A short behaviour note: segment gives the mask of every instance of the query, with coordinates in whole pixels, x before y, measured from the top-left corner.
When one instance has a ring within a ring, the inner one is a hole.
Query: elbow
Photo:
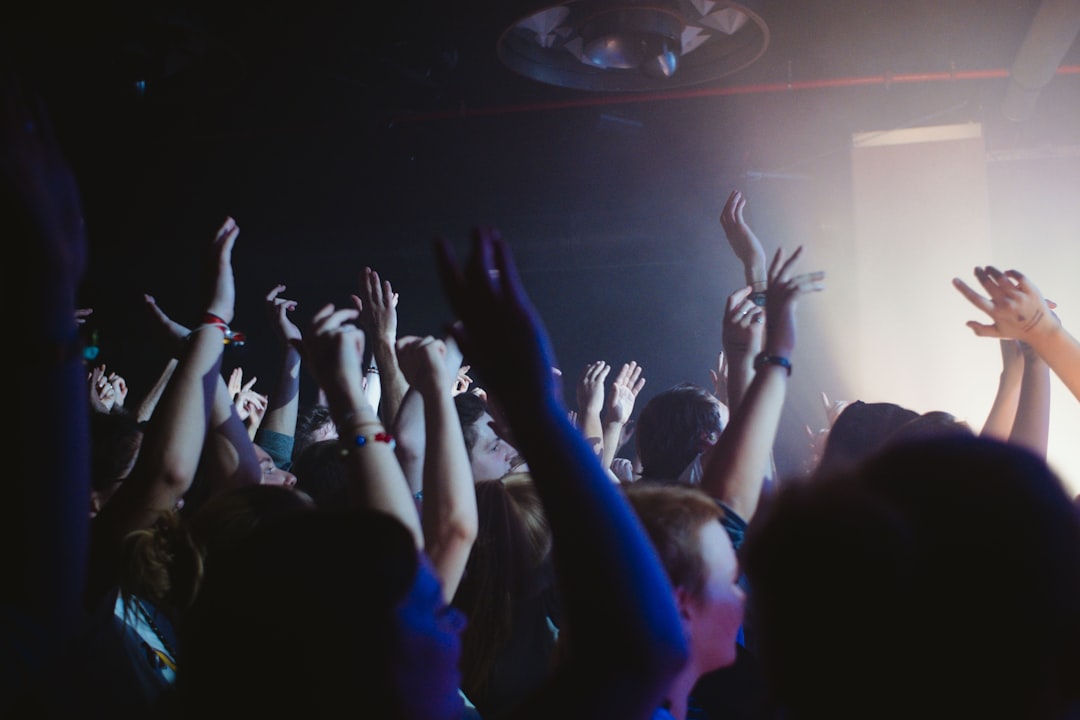
[[[478,536],[478,518],[475,514],[461,514],[450,519],[441,533],[446,543],[461,545],[471,548]]]

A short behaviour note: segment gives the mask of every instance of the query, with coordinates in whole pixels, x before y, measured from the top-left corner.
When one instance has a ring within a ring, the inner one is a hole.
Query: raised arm
[[[269,404],[255,440],[273,457],[275,464],[287,470],[291,464],[299,408],[300,374],[302,358],[297,346],[302,340],[301,330],[289,319],[289,314],[295,311],[299,304],[279,296],[287,287],[279,283],[264,297],[267,316],[281,347],[281,355],[276,385],[269,394]]]
[[[393,424],[393,433],[396,439],[396,454],[407,479],[411,492],[418,497],[422,497],[423,492],[426,445],[425,406],[423,395],[414,387],[410,387],[405,396]],[[445,360],[448,371],[454,373],[454,380],[451,392],[454,396],[468,389],[467,375],[463,378],[463,367],[467,372],[468,366],[461,365],[463,358],[461,352],[452,336],[448,336],[443,342],[446,349]]]
[[[566,643],[553,679],[536,696],[526,701],[515,717],[546,717],[571,711],[574,717],[650,718],[687,656],[686,638],[673,602],[671,586],[649,541],[616,485],[610,481],[588,442],[570,422],[555,385],[550,345],[544,328],[525,293],[507,247],[495,230],[476,230],[472,255],[464,267],[459,266],[447,241],[438,243],[441,276],[447,297],[462,325],[454,332],[463,351],[502,406],[527,461],[552,532],[556,572],[564,609],[562,631]]]
[[[765,309],[751,300],[752,288],[746,285],[730,294],[726,302],[722,326],[722,342],[727,371],[725,388],[726,398],[722,398],[730,411],[734,411],[741,402],[754,375],[754,360],[761,351],[764,333]]]
[[[998,388],[986,419],[980,432],[981,435],[1007,441],[1015,420],[1021,385],[1024,373],[1024,358],[1020,343],[1012,339],[1001,339],[999,343],[1002,357],[1002,371],[999,376]]]
[[[456,369],[448,360],[449,351],[445,342],[430,337],[406,337],[399,340],[397,352],[401,368],[410,385],[410,393],[416,391],[422,396],[425,432],[425,450],[423,458],[423,496],[421,518],[427,553],[440,580],[445,601],[451,603],[464,572],[478,529],[476,498],[471,467],[453,397]]]
[[[580,429],[598,456],[603,456],[603,428],[600,415],[604,405],[604,385],[611,368],[609,364],[603,361],[595,361],[587,365],[583,371],[576,386],[577,416]]]
[[[637,397],[647,381],[642,376],[642,368],[634,361],[622,365],[609,387],[605,400],[605,408],[603,420],[603,447],[602,466],[607,469],[611,467],[622,440],[624,428],[632,416]]]
[[[219,385],[231,409],[220,366],[227,324],[233,318],[235,295],[231,255],[239,230],[231,217],[218,229],[211,246],[209,295],[204,306],[207,316],[221,320],[201,324],[186,336],[178,355],[178,364],[146,429],[142,447],[131,473],[94,519],[95,556],[103,562],[112,562],[125,535],[131,531],[151,526],[163,512],[172,511],[190,487],[195,475],[210,422],[211,411]],[[168,319],[151,297],[147,296],[148,309],[177,337],[183,337],[184,328]]]
[[[823,272],[795,274],[794,267],[802,252],[801,246],[786,258],[783,248],[778,249],[769,269],[768,288],[766,292],[766,334],[763,351],[755,360],[756,372],[744,398],[738,408],[732,410],[731,419],[705,465],[701,488],[747,521],[751,519],[758,505],[785,398],[796,334],[795,312],[799,295],[822,289]]]
[[[1045,459],[1047,454],[1049,438],[1050,400],[1051,391],[1049,367],[1033,349],[1024,343],[1020,343],[1023,359],[1022,379],[1016,412],[1009,437],[1009,441],[1023,446]]]
[[[1078,400],[1080,397],[1080,343],[1063,326],[1037,287],[1018,271],[1010,270],[1003,272],[991,266],[975,268],[975,276],[989,297],[981,295],[958,278],[953,278],[953,284],[974,306],[987,314],[992,322],[988,324],[970,320],[967,324],[979,337],[1012,338],[1025,342],[1040,356]]]
[[[746,285],[751,286],[754,292],[763,292],[766,286],[767,274],[767,258],[762,245],[744,218],[746,199],[739,190],[734,190],[729,196],[721,213],[720,221],[732,250],[743,265]]]
[[[399,298],[388,281],[382,281],[376,271],[366,266],[361,283],[361,296],[352,296],[361,314],[361,319],[371,345],[372,354],[376,362],[381,390],[381,402],[376,408],[382,420],[391,427],[409,385],[400,370],[396,355],[397,328],[398,322],[397,309]]]
[[[324,390],[331,415],[337,427],[348,477],[348,498],[350,507],[378,510],[395,517],[411,531],[418,549],[425,547],[417,509],[403,473],[394,453],[394,442],[362,388],[362,362],[365,341],[363,331],[354,324],[360,314],[357,309],[337,309],[329,303],[315,315],[303,341],[305,360],[320,387]]]
[[[140,422],[148,422],[176,368],[178,361],[177,357],[170,357],[166,363],[151,389],[143,397],[136,409],[135,413],[136,419]]]

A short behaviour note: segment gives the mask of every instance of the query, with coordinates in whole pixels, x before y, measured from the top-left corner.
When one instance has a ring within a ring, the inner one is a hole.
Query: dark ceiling
[[[83,303],[94,306],[104,354],[118,365],[136,355],[126,335],[137,325],[140,293],[149,291],[178,315],[191,310],[198,251],[225,214],[235,215],[242,229],[236,257],[241,296],[236,324],[259,328],[260,297],[279,281],[310,312],[325,301],[345,302],[364,263],[379,268],[401,292],[402,332],[437,332],[445,319],[429,246],[436,233],[464,240],[472,223],[496,223],[509,238],[568,372],[598,357],[643,362],[653,392],[681,379],[702,382],[719,346],[717,308],[742,279],[716,221],[725,197],[736,186],[750,195],[750,218],[770,248],[781,242],[807,242],[846,230],[850,137],[855,132],[962,122],[982,122],[989,152],[1069,156],[1080,144],[1080,47],[1075,41],[1060,62],[1074,72],[1056,75],[1040,93],[1032,116],[1017,122],[1002,115],[1009,71],[1041,4],[1038,0],[764,0],[752,4],[770,29],[765,55],[740,72],[706,84],[641,95],[592,93],[541,84],[504,68],[494,50],[501,29],[542,5],[518,0],[395,1],[385,4],[316,0],[286,4],[165,0],[157,3],[66,3],[5,10],[5,29],[25,72],[40,84],[83,188],[94,263]],[[234,359],[268,378],[267,361],[255,343]],[[116,367],[138,378],[144,369]]]

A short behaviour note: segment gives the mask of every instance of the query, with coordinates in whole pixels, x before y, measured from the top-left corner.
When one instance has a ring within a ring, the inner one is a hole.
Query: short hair
[[[479,437],[475,424],[488,410],[486,402],[478,396],[470,392],[464,392],[454,396],[454,401],[461,427],[467,451],[470,458],[472,457],[472,451]]]
[[[673,586],[682,587],[696,597],[700,596],[708,577],[708,570],[702,557],[699,529],[710,522],[724,518],[724,510],[702,491],[696,488],[645,481],[623,486],[626,496],[650,538]]]
[[[703,387],[690,383],[680,383],[651,398],[642,410],[635,427],[638,456],[641,462],[643,477],[673,479],[679,476],[700,452],[700,444],[702,436],[723,431],[723,421],[716,396]]]
[[[294,436],[294,443],[291,457],[295,460],[304,449],[316,441],[313,437],[317,431],[329,424],[334,424],[328,406],[315,404],[302,408],[298,414]]]
[[[860,400],[847,405],[830,427],[820,463],[816,469],[821,472],[832,472],[860,461],[882,448],[894,432],[907,423],[920,417],[917,412],[894,403],[884,402],[867,403]]]

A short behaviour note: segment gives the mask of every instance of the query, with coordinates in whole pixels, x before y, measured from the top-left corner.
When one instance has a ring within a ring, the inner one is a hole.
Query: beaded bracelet
[[[342,456],[347,456],[353,447],[364,447],[370,442],[379,442],[387,444],[392,450],[396,448],[396,441],[390,433],[384,431],[369,435],[356,435],[352,443],[342,448],[341,452]]]

